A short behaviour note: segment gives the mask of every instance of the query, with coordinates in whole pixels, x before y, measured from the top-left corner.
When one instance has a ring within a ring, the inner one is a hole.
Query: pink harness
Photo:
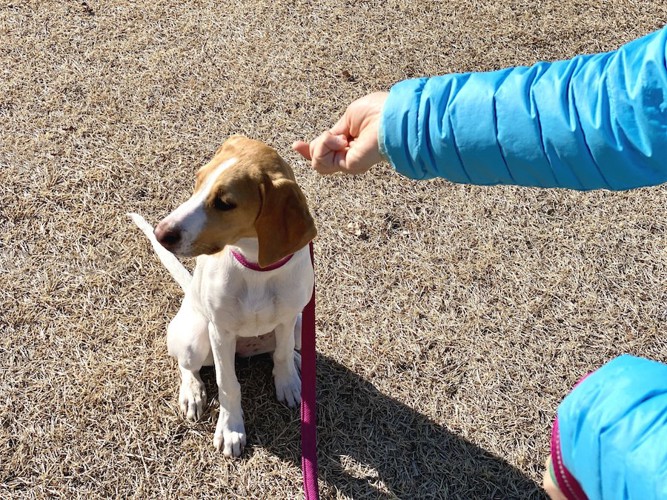
[[[316,358],[315,339],[316,335],[315,310],[315,288],[314,285],[311,299],[304,309],[302,315],[301,366],[302,387],[301,392],[301,435],[302,457],[302,472],[305,496],[305,500],[315,500],[319,498],[317,475],[316,429],[317,425],[316,398]],[[231,250],[232,255],[240,264],[249,269],[262,272],[274,270],[283,266],[292,258],[293,254],[286,257],[275,263],[263,268],[256,263],[250,262],[239,252]],[[314,267],[313,245],[311,241],[309,245],[311,263]]]

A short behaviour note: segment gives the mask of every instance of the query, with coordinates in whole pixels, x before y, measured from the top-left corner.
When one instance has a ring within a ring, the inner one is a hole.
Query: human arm
[[[575,57],[569,60],[483,73],[454,74],[402,81],[396,84],[381,105],[381,113],[367,124],[368,130],[377,130],[379,138],[361,169],[350,169],[344,160],[344,153],[356,137],[352,129],[334,128],[336,139],[325,133],[309,144],[313,167],[324,174],[339,171],[360,173],[379,160],[381,151],[399,173],[415,179],[443,177],[455,182],[485,185],[505,184],[545,187],[559,187],[583,190],[603,188],[617,190],[660,184],[667,181],[667,68],[665,62],[667,46],[667,27],[630,43],[613,52]],[[347,109],[348,122],[354,121],[354,110]],[[367,97],[354,102],[368,104]],[[335,162],[327,161],[340,153]],[[298,152],[305,153],[304,142]]]

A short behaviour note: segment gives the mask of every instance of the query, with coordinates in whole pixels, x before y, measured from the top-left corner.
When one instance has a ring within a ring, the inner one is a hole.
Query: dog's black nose
[[[170,250],[174,248],[180,242],[181,238],[181,232],[177,229],[173,227],[165,227],[161,224],[158,224],[154,231],[155,236],[157,240],[161,245]]]

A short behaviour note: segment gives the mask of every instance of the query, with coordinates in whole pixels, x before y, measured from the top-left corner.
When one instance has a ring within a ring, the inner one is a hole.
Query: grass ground
[[[177,410],[178,371],[165,349],[165,326],[178,308],[181,293],[124,213],[135,210],[154,223],[189,196],[194,172],[229,134],[242,133],[271,144],[293,165],[317,221],[319,456],[323,498],[540,498],[539,480],[556,405],[579,377],[619,353],[629,352],[666,361],[667,189],[654,188],[625,193],[581,193],[452,185],[444,181],[414,182],[397,176],[385,165],[360,178],[318,177],[288,147],[294,139],[312,137],[332,124],[350,100],[404,78],[456,71],[488,70],[610,49],[662,26],[667,20],[667,6],[657,1],[512,0],[390,1],[322,0],[56,1],[0,0],[0,497],[298,498],[301,493],[298,413],[275,402],[267,358],[239,362],[249,446],[241,460],[226,460],[212,448],[217,401],[199,424],[186,424]],[[215,395],[213,373],[204,376]]]

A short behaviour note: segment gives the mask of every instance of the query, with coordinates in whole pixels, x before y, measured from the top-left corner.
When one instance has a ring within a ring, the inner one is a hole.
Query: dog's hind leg
[[[299,369],[300,371],[301,357],[295,355],[295,330],[298,317],[290,322],[277,325],[275,329],[276,337],[276,346],[273,356],[274,367],[273,372],[277,398],[280,401],[285,402],[288,406],[294,407],[300,403],[301,381]]]
[[[203,366],[212,365],[213,361],[208,334],[208,320],[195,310],[187,293],[179,311],[170,323],[167,332],[167,344],[169,354],[177,359],[182,378],[179,394],[179,403],[181,410],[188,420],[195,421],[201,418],[206,400],[205,388],[200,376],[200,370]]]

